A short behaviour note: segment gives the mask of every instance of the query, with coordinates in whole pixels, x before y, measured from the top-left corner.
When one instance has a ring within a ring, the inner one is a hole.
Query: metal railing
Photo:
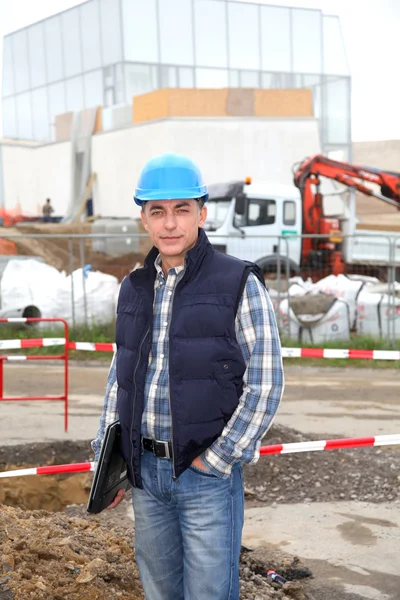
[[[228,253],[249,260],[264,259],[266,280],[281,331],[290,338],[311,342],[316,331],[333,340],[340,334],[334,326],[339,317],[345,322],[344,312],[348,311],[348,335],[368,335],[394,341],[400,337],[400,267],[400,236],[362,232],[344,236],[340,245],[345,258],[342,279],[332,278],[334,270],[324,253],[316,251],[308,261],[300,261],[302,244],[305,238],[311,238],[316,248],[318,241],[329,241],[326,236],[301,236],[292,234],[277,236],[255,235],[217,236],[207,231],[211,242]],[[72,326],[83,324],[88,326],[111,322],[114,317],[119,284],[128,273],[141,264],[150,247],[147,234],[122,233],[82,234],[40,234],[32,233],[8,234],[5,229],[1,237],[15,243],[19,252],[34,257],[66,274],[60,280],[63,289],[55,290],[54,307],[50,316],[48,304],[44,309],[38,304],[43,316],[65,318]],[[329,314],[329,301],[320,309],[310,306],[317,292],[336,297],[336,308]],[[6,271],[3,264],[13,256],[3,257],[1,308],[9,307],[10,299],[4,298]],[[42,298],[39,290],[32,284],[31,305]],[[17,305],[19,290],[23,293],[26,289],[26,282],[19,287],[16,281],[13,296]],[[322,327],[331,318],[331,333],[328,326]],[[104,279],[99,278],[96,272],[104,273]],[[300,295],[304,296],[302,303],[298,299]]]

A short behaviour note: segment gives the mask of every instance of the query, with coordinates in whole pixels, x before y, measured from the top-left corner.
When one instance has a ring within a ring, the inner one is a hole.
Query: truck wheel
[[[258,266],[263,270],[265,278],[271,278],[271,275],[276,275],[278,271],[278,261],[276,256],[268,256],[262,258],[255,261]],[[300,272],[300,268],[295,262],[290,259],[281,258],[280,263],[280,272],[286,276],[284,277],[292,277],[298,275]]]

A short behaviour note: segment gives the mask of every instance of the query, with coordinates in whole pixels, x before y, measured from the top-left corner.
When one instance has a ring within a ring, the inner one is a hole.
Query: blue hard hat
[[[134,197],[135,203],[140,206],[145,202],[152,200],[197,199],[202,198],[206,202],[208,198],[207,187],[204,183],[200,170],[192,160],[185,156],[173,153],[168,153],[154,157],[147,162],[141,172],[135,192]]]

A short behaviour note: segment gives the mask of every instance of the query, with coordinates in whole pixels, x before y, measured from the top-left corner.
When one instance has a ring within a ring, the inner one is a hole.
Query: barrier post
[[[17,318],[0,318],[0,323],[19,323],[58,322],[63,324],[64,328],[64,338],[56,338],[30,339],[20,340],[20,344],[15,345],[15,340],[6,342],[6,344],[11,342],[10,348],[29,348],[41,346],[64,345],[64,353],[60,355],[38,355],[22,356],[18,355],[10,356],[0,356],[0,401],[57,401],[64,401],[64,431],[68,432],[68,395],[69,379],[68,375],[69,345],[69,332],[67,320],[60,318]],[[17,362],[26,360],[60,360],[64,361],[64,391],[63,395],[20,396],[4,397],[3,392],[3,361]],[[7,347],[2,343],[2,348]]]
[[[69,327],[67,322],[65,321],[64,325],[65,337],[64,355],[65,359],[64,380],[64,395],[65,399],[64,402],[64,429],[66,433],[68,430],[68,400],[69,378]]]

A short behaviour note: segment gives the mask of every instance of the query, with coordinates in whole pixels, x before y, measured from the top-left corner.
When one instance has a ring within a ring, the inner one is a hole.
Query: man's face
[[[158,249],[161,255],[168,257],[179,257],[183,258],[186,252],[190,250],[196,244],[198,236],[198,228],[203,226],[207,215],[207,210],[205,206],[199,212],[199,206],[197,201],[193,199],[187,200],[176,200],[148,201],[141,213],[142,222],[153,243]]]

